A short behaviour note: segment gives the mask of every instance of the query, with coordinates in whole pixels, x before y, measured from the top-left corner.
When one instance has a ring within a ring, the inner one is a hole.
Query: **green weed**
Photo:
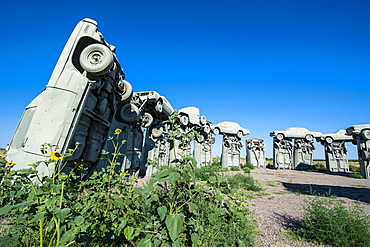
[[[332,246],[370,246],[369,240],[370,238],[370,217],[365,215],[361,208],[357,207],[347,210],[341,201],[335,200],[331,198],[316,198],[306,203],[305,208],[306,213],[302,221],[302,227],[296,233],[300,238],[322,244],[326,244]]]

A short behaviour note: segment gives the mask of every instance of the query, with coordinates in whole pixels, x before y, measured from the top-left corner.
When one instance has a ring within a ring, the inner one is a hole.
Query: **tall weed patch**
[[[0,246],[136,246],[140,247],[151,246],[254,246],[256,231],[256,224],[250,217],[251,212],[244,201],[236,200],[222,189],[232,187],[229,180],[216,173],[212,173],[212,179],[208,182],[198,180],[196,174],[196,162],[191,156],[182,156],[171,166],[159,167],[159,171],[153,176],[147,185],[137,186],[138,179],[120,171],[120,165],[116,161],[121,154],[116,149],[108,166],[100,172],[95,172],[88,180],[84,176],[87,172],[86,168],[79,164],[69,170],[68,175],[57,169],[51,177],[39,177],[37,171],[38,164],[31,164],[29,169],[18,171],[12,169],[13,165],[0,158],[0,170],[3,176],[0,186],[6,188],[0,193],[3,199],[0,209]],[[44,163],[48,165],[56,161],[51,158]],[[58,155],[59,159],[68,158],[68,154]]]
[[[358,207],[353,208],[348,210],[341,202],[332,198],[317,198],[308,202],[305,205],[306,214],[303,219],[302,224],[302,228],[297,231],[297,235],[307,240],[313,241],[322,244],[326,244],[332,246],[370,246],[370,217],[365,215],[362,209]]]

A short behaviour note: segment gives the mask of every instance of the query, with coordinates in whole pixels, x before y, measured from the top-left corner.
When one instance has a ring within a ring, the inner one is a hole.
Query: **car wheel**
[[[240,138],[244,137],[243,136],[243,132],[242,131],[238,131],[237,133],[237,137]]]
[[[284,139],[284,135],[282,133],[278,133],[276,136],[276,139],[279,140],[283,140]]]
[[[105,74],[112,68],[114,61],[113,55],[110,49],[107,47],[101,44],[92,44],[88,46],[81,52],[80,59],[79,58],[80,62],[82,68],[88,72],[97,75],[101,75]]]
[[[133,122],[138,119],[139,114],[139,110],[138,107],[132,104],[127,104],[122,107],[120,112],[121,114],[122,119],[127,122]]]
[[[120,82],[118,84],[119,89],[122,91],[121,96],[121,97],[120,101],[123,102],[127,100],[132,96],[133,90],[132,86],[128,81],[124,80],[120,80]]]
[[[362,134],[362,137],[366,140],[370,140],[370,130],[366,130],[368,129],[364,130],[363,130],[361,134]]]
[[[308,141],[312,141],[313,140],[313,136],[309,134],[305,136],[305,139]]]
[[[187,126],[189,122],[189,120],[188,116],[184,115],[181,115],[180,118],[180,123],[185,126]]]
[[[213,130],[214,135],[219,135],[220,133],[220,129],[217,127],[216,126]]]
[[[205,139],[203,135],[199,134],[201,135],[197,135],[196,138],[197,142],[200,143],[204,142]]]
[[[144,113],[143,117],[142,118],[142,127],[148,128],[153,122],[153,116],[149,113]]]
[[[157,127],[153,127],[151,131],[153,137],[157,138],[161,136],[163,132],[163,128],[160,126],[155,126]]]
[[[211,128],[209,124],[206,124],[204,127],[203,131],[207,134],[209,134],[211,132]]]
[[[333,143],[333,138],[329,136],[325,138],[325,141],[330,144]]]
[[[155,110],[159,113],[161,113],[163,110],[163,106],[162,102],[158,100],[156,103]]]
[[[231,147],[231,141],[229,140],[225,140],[224,142],[224,146],[228,148]]]
[[[206,117],[205,116],[201,116],[200,119],[200,123],[201,125],[205,125],[207,122]]]

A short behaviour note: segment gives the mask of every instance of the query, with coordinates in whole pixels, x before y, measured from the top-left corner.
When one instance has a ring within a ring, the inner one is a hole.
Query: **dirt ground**
[[[348,208],[358,206],[362,207],[365,214],[370,215],[370,179],[357,179],[348,177],[348,174],[323,172],[312,172],[292,170],[258,169],[251,170],[251,176],[258,181],[261,187],[265,189],[263,193],[250,200],[250,208],[254,213],[253,217],[258,221],[258,225],[260,232],[258,246],[317,246],[313,244],[299,241],[294,241],[288,238],[286,232],[296,229],[298,227],[304,213],[303,205],[313,198],[318,195],[327,195],[334,196],[334,199],[343,201]]]

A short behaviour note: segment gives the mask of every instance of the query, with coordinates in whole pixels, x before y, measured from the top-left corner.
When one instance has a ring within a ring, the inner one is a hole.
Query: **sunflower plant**
[[[140,247],[153,246],[252,246],[255,238],[255,224],[249,217],[250,212],[246,204],[226,193],[213,183],[198,180],[195,173],[196,161],[190,156],[179,156],[171,166],[159,167],[159,171],[146,184],[139,186],[137,178],[129,177],[127,173],[117,168],[123,155],[120,151],[125,142],[118,137],[122,132],[118,128],[111,139],[114,149],[110,154],[104,151],[108,165],[100,171],[93,172],[89,178],[78,174],[87,174],[87,168],[77,162],[67,175],[60,170],[55,170],[52,176],[39,178],[37,172],[38,163],[32,164],[29,169],[15,172],[5,160],[0,159],[0,172],[6,175],[1,185],[5,184],[10,188],[18,189],[19,195],[2,194],[6,201],[0,209],[0,218],[4,228],[0,232],[0,246],[136,246]],[[54,146],[44,145],[43,150],[50,154],[50,159],[46,160],[47,165],[57,162],[65,164],[69,156],[73,155],[74,149],[62,154]],[[221,180],[227,185],[227,181]]]

